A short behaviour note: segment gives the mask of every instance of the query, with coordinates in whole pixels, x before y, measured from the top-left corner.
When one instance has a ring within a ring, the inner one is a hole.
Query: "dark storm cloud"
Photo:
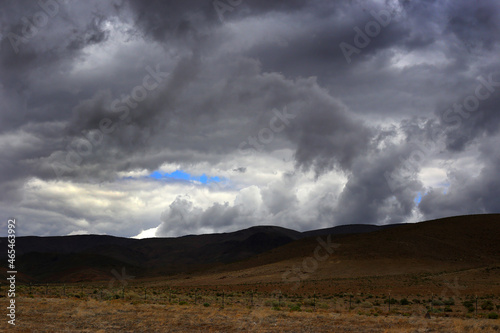
[[[299,121],[293,123],[287,133],[297,144],[295,158],[298,166],[306,170],[312,169],[319,175],[336,167],[343,170],[350,170],[354,159],[365,152],[372,134],[371,130],[359,120],[351,118],[347,113],[344,107],[331,98],[323,91],[318,91],[316,96],[309,103],[300,106],[307,111]]]
[[[153,0],[149,1],[131,0],[128,2],[134,14],[138,26],[142,28],[144,33],[156,40],[173,42],[177,39],[186,40],[193,39],[198,43],[203,36],[206,36],[209,30],[221,24],[220,15],[225,19],[235,19],[272,12],[287,12],[300,10],[308,6],[308,1],[300,0],[284,1],[286,0],[272,1],[259,0],[255,1],[229,1],[225,0],[215,1],[194,0],[180,1],[167,1]]]
[[[86,46],[104,41],[106,37],[106,32],[102,25],[105,18],[103,14],[98,13],[95,2],[89,2],[87,8],[78,14],[82,15],[78,18],[73,17],[69,8],[73,10],[80,9],[79,5],[69,1],[8,1],[3,6],[3,11],[9,13],[7,21],[2,21],[3,35],[1,53],[1,62],[5,71],[13,76],[9,79],[16,77],[20,78],[34,68],[42,66],[50,66],[74,56],[74,52],[79,51]],[[50,6],[43,6],[39,4],[47,4]]]
[[[402,145],[398,147],[390,147],[358,159],[352,169],[344,189],[339,198],[337,207],[333,211],[336,220],[344,224],[359,223],[375,224],[380,223],[397,223],[404,220],[410,215],[415,205],[414,201],[416,193],[423,190],[423,185],[417,178],[415,173],[402,172],[404,162],[412,150],[411,145]]]
[[[132,156],[160,150],[165,146],[178,153],[172,162],[185,159],[182,153],[185,149],[207,153],[213,157],[203,157],[215,160],[217,155],[232,153],[239,149],[238,141],[255,135],[275,117],[275,110],[286,109],[285,116],[272,125],[279,127],[288,127],[285,131],[290,140],[297,144],[296,159],[299,166],[305,169],[311,168],[319,175],[336,165],[347,170],[353,158],[367,147],[371,132],[360,120],[351,119],[342,105],[333,99],[312,80],[289,81],[278,75],[262,74],[255,62],[242,58],[226,62],[224,66],[203,64],[193,58],[181,61],[160,87],[131,111],[129,119],[116,122],[116,130],[106,138],[106,143],[101,145],[105,151],[92,153],[86,160],[100,169],[98,160],[106,156],[108,162],[119,157],[109,151],[126,152]],[[67,128],[67,136],[71,138],[79,133],[98,128],[102,118],[118,120],[109,107],[112,103],[110,94],[103,92],[77,105],[73,111],[73,118]],[[163,161],[144,158],[139,166],[135,163],[127,164],[127,168],[141,167],[153,170]],[[211,88],[228,81],[234,82],[221,90]],[[228,133],[220,140],[214,135],[222,128]],[[224,125],[228,118],[240,119],[229,127]],[[270,150],[271,146],[261,145],[261,150]],[[189,101],[193,96],[199,96],[195,102]],[[244,101],[246,108],[238,107]],[[229,134],[235,140],[226,140]],[[82,167],[75,172],[88,170]],[[110,172],[118,171],[111,167]]]
[[[103,27],[103,23],[106,17],[102,15],[98,15],[92,19],[92,20],[86,27],[84,33],[77,35],[74,39],[70,41],[67,47],[68,50],[80,50],[86,46],[94,44],[98,44],[106,40],[108,33]]]
[[[0,165],[0,198],[6,202],[20,201],[25,195],[23,188],[30,178],[80,183],[116,180],[118,172],[154,171],[167,162],[184,167],[206,163],[212,166],[231,156],[234,160],[228,170],[253,180],[251,150],[263,159],[270,158],[280,150],[291,150],[295,175],[253,190],[237,203],[216,202],[202,208],[193,198],[181,197],[166,205],[159,234],[167,234],[172,227],[179,234],[269,221],[315,227],[299,213],[299,178],[311,171],[317,179],[316,187],[334,171],[348,180],[338,191],[318,189],[318,201],[308,206],[322,223],[388,223],[405,221],[417,210],[426,217],[481,211],[490,212],[500,211],[495,189],[498,159],[493,148],[498,141],[500,121],[498,85],[500,68],[498,64],[500,8],[496,1],[341,1],[221,1],[232,8],[221,13],[213,1],[50,1],[53,15],[35,31],[25,24],[45,12],[36,1],[6,1],[1,4],[0,79],[0,146],[3,156]],[[450,175],[447,194],[421,180],[428,167],[438,165]],[[473,112],[454,109],[454,103],[464,104],[482,83],[481,94],[490,93]],[[366,31],[369,22],[379,22],[380,28],[362,47],[356,44],[358,31]],[[85,218],[77,209],[54,205],[51,210],[73,220]],[[456,171],[454,166],[477,155],[477,170]],[[426,147],[424,158],[408,170],[408,162],[420,146]],[[357,46],[358,51],[346,58],[341,43]],[[27,37],[22,43],[12,45],[12,34]],[[427,193],[418,207],[413,200],[418,192]],[[43,204],[29,197],[29,206],[42,210]],[[391,16],[384,25],[379,18],[387,13]],[[103,120],[113,129],[105,134]],[[292,116],[277,119],[276,112]],[[245,203],[262,200],[262,205]]]
[[[196,37],[207,24],[216,19],[211,1],[187,0],[189,1],[158,1],[154,0],[150,1],[131,0],[127,2],[132,9],[137,24],[147,36],[157,40],[164,41],[169,38],[174,39],[180,37],[186,37],[190,34]]]
[[[441,113],[441,121],[444,127],[446,134],[446,143],[449,150],[459,152],[463,150],[478,137],[495,135],[499,132],[500,120],[499,112],[500,106],[500,68],[495,72],[491,72],[480,76],[470,94],[463,96]]]
[[[449,33],[455,35],[465,46],[469,52],[477,52],[478,49],[483,49],[491,51],[498,42],[500,38],[498,34],[500,28],[498,19],[500,14],[497,2],[493,0],[483,1],[477,3],[472,3],[468,1],[457,1],[452,3],[448,11],[448,15],[449,19],[447,29]]]
[[[303,16],[297,13],[289,17],[292,27],[300,26],[296,35],[290,36],[282,32],[282,44],[271,43],[263,44],[249,50],[247,54],[259,58],[262,62],[265,70],[281,71],[295,75],[309,76],[313,75],[318,76],[321,82],[326,82],[333,76],[343,76],[351,69],[347,64],[357,65],[371,58],[379,52],[397,45],[401,45],[410,38],[410,29],[402,20],[402,14],[396,12],[392,6],[359,3],[349,5],[347,1],[341,1],[327,5],[325,4],[309,7],[310,16]],[[374,38],[366,35],[367,24],[371,22],[377,24],[380,30]],[[349,56],[348,62],[341,47],[342,43],[348,44],[358,50],[354,53],[346,52]],[[358,43],[363,43],[360,49]]]
[[[435,218],[460,214],[472,214],[481,213],[498,212],[499,208],[498,198],[500,197],[500,183],[498,175],[500,172],[500,155],[497,150],[499,137],[497,136],[483,141],[479,148],[480,154],[480,160],[484,162],[484,166],[477,166],[472,170],[464,170],[456,169],[451,171],[449,176],[450,182],[449,188],[444,191],[441,189],[433,189],[424,196],[420,204],[420,208],[425,216],[429,218]]]
[[[2,4],[3,17],[2,26],[3,36],[0,49],[1,85],[3,92],[0,132],[9,133],[18,130],[20,135],[13,138],[7,146],[3,146],[4,157],[10,162],[1,165],[2,183],[2,198],[17,201],[22,195],[17,192],[27,178],[35,176],[48,177],[47,172],[40,172],[40,162],[56,150],[63,148],[61,137],[64,133],[60,122],[66,120],[69,114],[68,109],[74,106],[74,99],[63,92],[51,90],[49,94],[38,91],[33,87],[35,81],[43,80],[54,72],[66,72],[71,60],[79,55],[79,51],[87,46],[105,41],[107,33],[103,27],[103,16],[92,12],[94,3],[89,2],[88,7],[80,12],[81,17],[75,18],[70,15],[71,2],[59,1],[8,1]]]
[[[51,76],[55,72],[64,73],[69,71],[72,60],[80,55],[81,50],[87,46],[100,43],[106,40],[107,32],[103,26],[104,16],[97,12],[96,4],[88,1],[88,7],[82,9],[79,5],[68,1],[9,1],[2,6],[8,20],[2,22],[3,36],[0,49],[0,61],[2,77],[2,85],[10,99],[24,102],[15,108],[5,108],[0,115],[0,131],[7,124],[10,129],[17,127],[28,121],[64,120],[68,114],[67,110],[73,106],[74,98],[61,91],[50,91],[49,95],[39,92],[32,86],[34,82]],[[79,17],[75,17],[70,14],[74,10],[79,10]],[[46,20],[37,23],[34,17],[42,17]],[[49,4],[43,7],[38,3]]]

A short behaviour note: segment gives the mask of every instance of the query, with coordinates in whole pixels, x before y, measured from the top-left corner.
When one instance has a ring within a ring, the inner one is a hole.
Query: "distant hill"
[[[53,281],[98,280],[112,277],[111,270],[120,271],[124,266],[127,273],[138,276],[148,276],[169,275],[202,269],[241,260],[302,238],[302,233],[292,230],[275,226],[259,226],[229,233],[198,235],[191,235],[173,238],[132,239],[101,235],[84,235],[49,237],[37,237],[33,236],[16,238],[17,265],[18,271],[22,272],[21,278],[37,281]],[[2,263],[6,263],[6,257],[3,253]]]
[[[311,237],[325,235],[329,234],[334,235],[354,234],[358,234],[367,233],[394,227],[405,224],[398,224],[384,225],[380,226],[378,225],[356,224],[350,225],[344,225],[328,228],[309,231],[302,233],[303,238],[307,237]]]
[[[308,234],[316,236],[301,239],[241,261],[214,268],[190,279],[189,284],[218,284],[222,278],[225,284],[286,283],[298,280],[336,281],[337,286],[342,279],[354,280],[365,277],[370,277],[363,281],[369,281],[375,277],[430,274],[484,270],[487,274],[479,276],[486,281],[496,280],[489,275],[500,270],[500,213],[452,217],[417,223],[397,225],[389,228],[379,228],[375,231],[358,234],[339,234],[331,236],[331,241],[336,245],[334,251],[321,261],[314,264],[315,252],[319,245],[318,237],[326,242],[328,237],[314,231]],[[477,283],[477,275],[470,280],[471,285]],[[495,289],[499,288],[497,275]],[[321,250],[319,255],[324,256],[326,252]],[[325,282],[325,286],[332,285]]]
[[[177,274],[204,275],[231,272],[236,281],[258,279],[264,274],[269,279],[280,279],[282,272],[294,263],[300,265],[304,257],[311,256],[318,244],[317,237],[325,239],[327,234],[340,245],[325,263],[314,272],[316,278],[332,276],[350,276],[409,269],[426,270],[439,266],[470,267],[498,262],[500,251],[498,236],[500,232],[500,214],[455,217],[419,223],[382,226],[356,224],[303,232],[275,226],[259,226],[228,233],[194,235],[172,238],[133,239],[99,235],[87,235],[52,237],[17,237],[16,242],[18,279],[38,282],[73,282],[95,280],[108,280],[113,277],[112,270],[120,272],[125,268],[127,274],[139,277],[172,276]],[[6,259],[4,251],[1,259],[4,275]],[[246,280],[238,280],[237,276],[245,276]]]

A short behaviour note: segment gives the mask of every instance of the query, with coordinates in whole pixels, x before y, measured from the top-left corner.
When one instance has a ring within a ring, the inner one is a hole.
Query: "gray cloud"
[[[362,1],[243,1],[225,13],[222,23],[212,1],[52,1],[50,11],[31,1],[6,1],[1,5],[0,76],[0,204],[14,217],[16,210],[32,223],[28,233],[42,234],[86,230],[131,236],[140,232],[136,223],[147,204],[154,206],[141,228],[159,227],[157,235],[232,230],[249,225],[274,223],[299,229],[322,227],[342,223],[390,223],[472,212],[499,212],[495,189],[498,159],[494,149],[499,140],[500,102],[496,82],[490,90],[482,81],[498,82],[499,6],[494,0],[480,2],[394,1],[370,3]],[[226,185],[156,182],[146,175],[161,168],[228,178]],[[355,45],[356,27],[362,30],[383,11],[391,14],[391,21],[347,62],[339,45],[343,42]],[[131,221],[124,221],[106,208],[116,206],[113,193],[128,193]],[[480,93],[490,92],[472,112],[455,109],[455,103],[464,104],[483,83]],[[97,213],[89,214],[60,194],[72,190],[83,205],[93,206]],[[41,16],[44,12],[48,21],[31,31],[25,22]],[[52,190],[47,196],[31,185],[40,182]],[[23,42],[12,45],[13,34],[24,37]],[[153,188],[162,200],[146,195]],[[101,195],[101,205],[88,198]],[[52,218],[59,227],[47,226]],[[291,117],[276,117],[276,111]],[[414,200],[421,193],[421,203]]]
[[[445,190],[431,189],[422,199],[420,208],[425,216],[430,218],[441,217],[456,214],[466,214],[485,213],[498,210],[499,184],[498,178],[500,157],[496,148],[498,144],[498,136],[488,138],[481,143],[479,149],[480,154],[479,159],[483,164],[475,164],[471,170],[461,170],[457,168],[452,169],[449,176],[450,182],[449,188]]]

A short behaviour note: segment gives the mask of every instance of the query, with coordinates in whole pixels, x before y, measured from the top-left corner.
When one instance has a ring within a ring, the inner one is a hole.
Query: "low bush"
[[[481,309],[486,310],[490,310],[490,311],[494,309],[494,306],[492,302],[488,300],[488,301],[483,302],[481,305]]]
[[[390,301],[390,304],[398,304],[398,301],[396,299],[392,298],[389,300],[387,297],[384,301],[385,304],[388,304]]]
[[[452,306],[455,305],[455,302],[453,298],[449,298],[448,300],[443,301],[444,305],[448,306]]]
[[[488,314],[488,319],[498,319],[499,317],[500,316],[496,313],[492,312]]]
[[[407,300],[409,299],[404,298],[400,300],[400,304],[403,305],[407,305],[412,304]]]
[[[323,309],[328,309],[330,306],[328,304],[324,303],[319,303],[318,306],[318,308]]]
[[[373,306],[372,303],[371,303],[367,301],[364,302],[359,305],[363,308],[371,308]]]

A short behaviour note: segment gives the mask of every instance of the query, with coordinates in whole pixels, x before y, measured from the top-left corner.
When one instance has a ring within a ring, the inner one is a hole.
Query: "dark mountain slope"
[[[448,265],[454,263],[469,267],[498,262],[499,256],[500,214],[490,214],[455,217],[419,223],[384,226],[360,225],[341,226],[301,233],[293,230],[274,226],[260,226],[228,233],[201,235],[191,235],[175,238],[129,239],[109,236],[89,235],[57,237],[17,237],[16,242],[16,261],[20,278],[35,281],[58,281],[103,280],[113,278],[112,269],[120,272],[125,268],[127,273],[139,277],[167,276],[183,273],[195,273],[243,270],[283,262],[300,264],[304,257],[312,256],[318,244],[317,237],[326,240],[328,234],[339,245],[328,261],[321,265],[316,274],[328,276],[339,272],[339,261],[352,266],[343,268],[343,272],[348,272],[356,266],[353,262],[380,262],[385,260],[401,267],[411,261],[423,263],[429,266],[441,263]],[[6,251],[0,254],[4,276],[6,262]],[[377,270],[381,268],[367,265],[357,271]],[[282,266],[273,268],[277,272],[284,270]],[[4,237],[2,243],[7,243]]]

